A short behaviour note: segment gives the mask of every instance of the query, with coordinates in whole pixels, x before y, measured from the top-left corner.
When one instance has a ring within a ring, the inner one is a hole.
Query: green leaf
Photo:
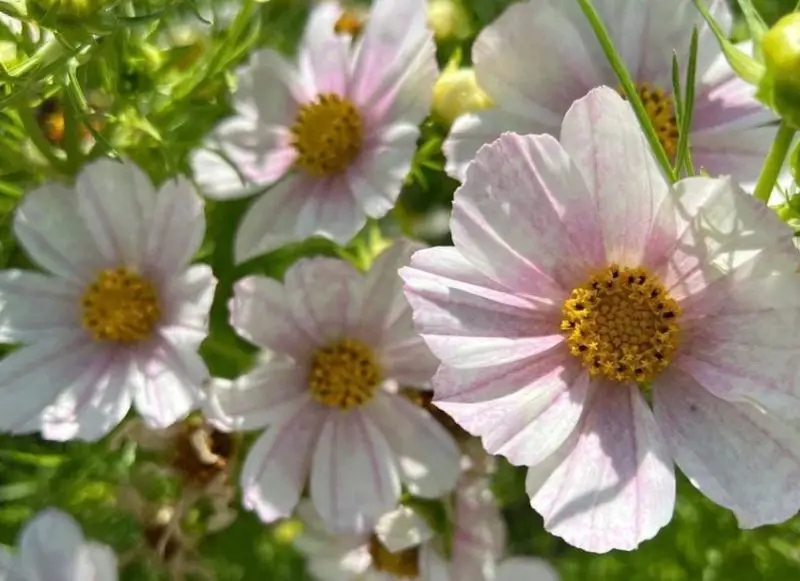
[[[739,6],[741,10],[751,37],[754,42],[754,58],[761,62],[761,37],[769,28],[753,4],[752,0],[737,0]]]
[[[679,139],[676,157],[675,168],[676,175],[680,176],[683,166],[689,175],[694,175],[695,171],[691,157],[689,140],[691,132],[695,96],[698,43],[699,34],[696,26],[692,33],[690,45],[689,60],[687,69],[685,87],[686,87],[679,118]]]

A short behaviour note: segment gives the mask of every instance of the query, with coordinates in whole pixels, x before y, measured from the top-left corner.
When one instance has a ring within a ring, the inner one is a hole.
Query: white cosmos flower
[[[19,551],[15,555],[0,545],[0,581],[116,581],[118,577],[116,556],[111,548],[102,544],[86,540],[79,526],[71,516],[57,509],[50,508],[42,511],[24,526],[19,538]]]
[[[0,361],[0,430],[15,433],[41,432],[46,439],[99,439],[123,419],[132,404],[149,425],[163,428],[186,416],[196,405],[200,386],[209,374],[196,350],[207,333],[207,318],[216,282],[208,265],[188,266],[202,241],[205,225],[202,202],[184,179],[166,183],[157,193],[147,176],[133,164],[101,159],[83,169],[72,188],[51,182],[27,194],[14,216],[14,233],[30,257],[44,272],[7,270],[0,273],[0,341],[24,344]]]

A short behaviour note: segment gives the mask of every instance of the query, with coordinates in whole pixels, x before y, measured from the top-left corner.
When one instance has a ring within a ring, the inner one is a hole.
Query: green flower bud
[[[462,5],[458,0],[430,0],[428,7],[428,22],[437,40],[441,42],[449,39],[462,40],[470,36],[472,32],[472,26],[468,15]]]
[[[475,72],[473,68],[463,68],[447,67],[442,73],[434,86],[432,108],[435,117],[449,125],[459,116],[466,113],[475,112],[491,107],[493,102],[477,83]]]
[[[792,13],[782,18],[768,31],[762,36],[762,47],[766,71],[759,87],[759,97],[767,103],[792,126],[800,129],[800,13]]]

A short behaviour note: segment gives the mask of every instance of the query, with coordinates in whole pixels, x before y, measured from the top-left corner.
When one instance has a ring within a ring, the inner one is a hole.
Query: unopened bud
[[[449,125],[459,116],[467,113],[479,111],[492,106],[492,101],[478,85],[474,69],[470,67],[466,68],[445,69],[440,76],[433,89],[433,113],[440,120]]]
[[[759,87],[759,96],[764,100],[787,122],[796,128],[800,128],[800,13],[792,13],[782,18],[768,31],[762,36],[762,47],[766,71]]]
[[[437,40],[441,41],[449,39],[462,40],[470,36],[472,32],[472,28],[469,17],[461,4],[456,0],[430,0],[428,8],[428,22]]]

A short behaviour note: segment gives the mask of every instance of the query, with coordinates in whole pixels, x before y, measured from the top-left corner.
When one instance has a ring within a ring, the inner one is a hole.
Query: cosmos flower
[[[736,76],[722,54],[717,41],[691,0],[595,0],[594,4],[633,79],[670,159],[676,155],[678,134],[672,94],[672,61],[674,49],[683,68],[687,65],[691,34],[695,25],[700,31],[693,122],[690,141],[695,169],[704,169],[712,176],[731,175],[748,190],[755,183],[777,128],[768,124],[775,116],[754,98],[755,89]],[[454,124],[445,146],[448,173],[462,180],[466,166],[483,143],[490,143],[504,131],[557,135],[566,110],[592,88],[603,85],[616,87],[619,83],[578,3],[559,0],[529,0],[512,6],[480,34],[471,50],[478,82],[495,104],[495,108],[462,116]],[[709,0],[709,8],[724,30],[732,19],[725,0]],[[530,55],[548,55],[544,58],[534,58]]]
[[[225,199],[240,197],[275,186],[255,200],[240,224],[235,243],[235,260],[240,262],[283,245],[317,235],[345,244],[365,225],[367,217],[380,218],[393,207],[415,154],[419,123],[427,116],[438,71],[432,34],[427,28],[425,0],[377,0],[363,29],[354,41],[349,31],[339,34],[343,9],[333,2],[321,2],[312,11],[295,64],[270,49],[254,53],[248,66],[239,73],[239,86],[234,98],[235,114],[221,123],[212,134],[208,148],[197,152],[193,160],[194,176],[210,198]]]
[[[401,241],[382,252],[364,277],[343,261],[325,258],[303,259],[286,272],[284,284],[258,276],[238,280],[230,304],[231,324],[241,335],[267,351],[264,360],[247,374],[233,381],[216,381],[211,388],[206,413],[219,429],[250,430],[269,426],[249,450],[241,475],[244,505],[268,522],[291,515],[308,480],[313,505],[331,529],[363,531],[372,527],[379,516],[397,507],[402,482],[415,496],[436,497],[452,490],[459,472],[459,452],[453,437],[426,411],[399,394],[399,386],[426,387],[438,364],[414,329],[397,270],[409,261],[414,245]]]
[[[557,581],[559,577],[555,570],[542,559],[522,557],[502,559],[505,548],[505,526],[486,478],[463,477],[455,493],[454,527],[450,558],[445,556],[443,541],[413,509],[403,506],[383,516],[373,530],[358,534],[331,534],[309,503],[302,502],[297,511],[303,525],[303,533],[294,540],[296,547],[307,557],[309,570],[317,581],[396,581],[408,580],[431,581]]]
[[[188,266],[203,238],[205,226],[202,201],[184,180],[166,183],[157,193],[148,177],[133,164],[101,159],[82,169],[73,188],[51,183],[26,194],[14,217],[14,233],[31,259],[46,272],[7,270],[0,272],[0,340],[24,344],[0,360],[0,430],[23,434],[40,430],[46,439],[99,439],[118,424],[133,405],[150,427],[165,427],[185,417],[197,404],[200,386],[209,373],[196,350],[206,335],[208,313],[216,282],[208,265]]]
[[[0,545],[0,579],[11,581],[44,581],[48,580],[71,581],[117,581],[117,557],[111,548],[102,544],[85,540],[80,527],[70,515],[53,508],[48,508],[40,512],[25,525],[19,537],[19,553],[13,554]]]
[[[472,434],[480,436],[488,452],[503,455],[516,465],[529,466],[526,490],[549,531],[586,550],[633,549],[672,519],[675,492],[674,461],[705,496],[734,512],[743,529],[784,521],[800,509],[800,437],[789,421],[800,417],[799,363],[800,281],[795,273],[799,261],[788,226],[728,178],[687,178],[671,188],[656,166],[630,107],[610,88],[602,86],[574,104],[564,118],[560,143],[550,135],[524,136],[508,133],[480,150],[455,198],[451,227],[455,247],[424,249],[415,254],[410,268],[401,269],[417,327],[442,364],[433,381],[434,403]]]

